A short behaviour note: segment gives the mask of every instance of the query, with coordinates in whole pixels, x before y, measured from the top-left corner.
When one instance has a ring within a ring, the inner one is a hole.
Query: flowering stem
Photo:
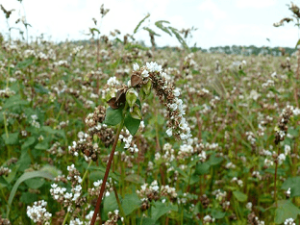
[[[82,183],[83,183],[87,176],[89,168],[91,165],[93,161],[91,160],[89,163],[87,168],[83,176],[81,184]]]
[[[277,176],[278,162],[278,158],[280,151],[280,147],[278,146],[277,160],[276,158],[275,163],[275,173],[274,177],[275,175],[274,180],[274,196],[276,208],[278,207],[277,199],[277,195],[276,192],[277,190],[276,186]]]
[[[62,225],[66,225],[65,224],[67,221],[67,219],[69,215],[69,211],[68,211],[64,218],[64,220],[62,224]]]
[[[114,153],[118,142],[119,136],[123,127],[125,118],[125,116],[123,116],[123,118],[120,124],[116,134],[115,137],[108,163],[106,169],[105,173],[101,187],[99,196],[98,197],[96,205],[92,219],[90,225],[94,225],[96,220],[97,215],[99,211],[103,196],[105,189],[106,183],[109,173],[113,159]],[[124,108],[124,112],[126,112],[127,108],[127,103]]]

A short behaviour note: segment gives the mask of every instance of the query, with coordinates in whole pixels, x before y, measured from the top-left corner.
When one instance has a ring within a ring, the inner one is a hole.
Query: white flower
[[[175,88],[174,90],[174,94],[177,98],[180,94],[180,89],[179,88]]]
[[[251,211],[252,209],[252,204],[253,203],[249,202],[246,204],[246,208]]]
[[[142,75],[143,78],[149,77],[149,72],[147,70],[143,70]]]
[[[279,165],[281,165],[285,159],[287,157],[283,154],[280,154],[278,157],[278,161]]]
[[[172,128],[169,128],[169,130],[168,128],[166,132],[169,137],[173,136],[172,135]]]
[[[134,63],[133,66],[133,70],[136,71],[139,69],[139,65],[136,63]]]
[[[296,223],[294,223],[294,219],[293,218],[289,218],[284,221],[284,225],[296,225]]]

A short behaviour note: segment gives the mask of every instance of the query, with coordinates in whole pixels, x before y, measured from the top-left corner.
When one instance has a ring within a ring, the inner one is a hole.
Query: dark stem
[[[278,207],[277,198],[276,190],[277,191],[276,185],[277,177],[278,161],[278,155],[279,157],[280,149],[278,145],[278,149],[277,158],[275,161],[275,173],[274,177],[275,175],[274,182],[274,196],[276,208]]]
[[[124,121],[124,119],[123,119],[119,127],[116,136],[115,134],[115,139],[113,145],[112,150],[110,154],[109,160],[107,165],[105,173],[101,187],[99,196],[98,197],[96,205],[92,219],[90,225],[94,225],[97,217],[97,215],[99,211],[103,196],[105,189],[105,187],[109,173],[111,166],[111,162],[112,164],[114,154],[118,141],[120,133],[123,127]]]

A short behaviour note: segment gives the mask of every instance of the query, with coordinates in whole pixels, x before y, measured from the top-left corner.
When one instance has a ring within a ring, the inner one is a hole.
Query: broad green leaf
[[[233,194],[236,199],[241,202],[245,202],[247,199],[247,195],[239,191],[234,191]]]
[[[114,126],[118,124],[122,121],[123,117],[122,110],[123,112],[123,108],[113,109],[110,107],[106,110],[106,115],[105,119],[103,123],[111,126]]]
[[[216,209],[213,209],[211,212],[212,217],[216,219],[221,219],[225,217],[226,214],[227,213]]]
[[[145,183],[145,179],[142,177],[136,174],[131,174],[127,176],[126,176],[125,180],[133,183],[139,184],[143,184]]]
[[[214,166],[220,164],[223,160],[223,158],[221,157],[216,157],[215,154],[212,154],[207,162],[212,166]]]
[[[32,172],[28,172],[24,173],[21,177],[20,176],[14,185],[10,193],[8,201],[7,210],[7,216],[9,219],[10,208],[17,190],[20,184],[25,181],[32,178],[41,177],[52,180],[54,179],[54,176],[51,174],[47,172],[41,171],[34,171]]]
[[[34,193],[27,192],[23,192],[21,196],[20,201],[26,204],[30,204],[38,200],[38,195]]]
[[[117,209],[118,209],[118,205],[114,192],[111,192],[109,196],[105,197],[104,201],[103,205],[104,203],[104,213],[106,216],[108,212],[112,212]]]
[[[27,138],[25,142],[22,144],[21,149],[25,149],[29,147],[35,143],[35,137],[34,137],[30,136],[32,137]]]
[[[135,210],[139,208],[141,205],[141,201],[138,197],[136,193],[131,193],[133,194],[125,194],[125,195],[121,202],[122,207],[126,216],[130,214]]]
[[[210,165],[209,163],[205,162],[203,163],[198,163],[196,166],[195,174],[196,173],[198,175],[202,175],[207,174],[209,173]]]
[[[15,133],[8,133],[8,138],[6,134],[7,133],[3,133],[1,137],[3,138],[6,145],[11,145],[18,144],[19,141],[18,138],[19,133],[17,132]]]
[[[299,208],[294,205],[290,200],[281,200],[279,201],[278,202],[278,207],[275,211],[275,217],[274,222],[277,224],[282,224],[286,219],[291,218],[295,220],[300,212]]]
[[[126,115],[124,122],[125,125],[128,130],[129,130],[130,134],[134,136],[135,135],[139,128],[140,122],[142,120],[140,120],[133,118],[132,117],[129,112]]]
[[[34,148],[38,150],[48,150],[49,149],[49,145],[44,139],[44,141],[37,144],[36,144]]]
[[[14,96],[16,97],[12,97],[8,99],[5,103],[3,107],[3,109],[7,109],[15,106],[25,106],[29,104],[29,102],[25,100],[21,99],[20,100],[20,96]]]
[[[177,211],[178,209],[177,205],[172,205],[165,203],[163,203],[158,201],[154,203],[153,204],[153,205],[151,213],[151,218],[155,221],[156,221],[162,216],[166,214],[170,211]]]
[[[281,187],[281,189],[286,190],[288,190],[290,187],[291,193],[290,197],[293,197],[300,196],[300,176],[296,176],[298,177],[290,177],[285,180]]]
[[[30,188],[33,189],[37,189],[43,186],[45,182],[45,180],[40,178],[31,178],[33,179],[29,179],[23,182]]]

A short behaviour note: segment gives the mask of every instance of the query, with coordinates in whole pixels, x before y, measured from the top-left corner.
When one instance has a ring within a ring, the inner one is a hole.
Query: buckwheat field
[[[90,28],[90,39],[84,41],[55,43],[41,38],[28,42],[28,24],[23,20],[19,21],[25,26],[19,40],[0,37],[0,224],[77,225],[86,224],[179,225],[183,224],[224,225],[261,225],[278,224],[293,225],[300,224],[300,162],[299,157],[300,103],[300,57],[297,48],[290,54],[281,49],[281,54],[273,54],[272,49],[265,49],[259,54],[251,54],[251,50],[241,49],[241,53],[209,52],[187,46],[186,39],[195,29],[177,29],[167,21],[154,21],[156,30],[143,26],[149,14],[138,23],[132,34],[122,34],[116,29],[109,36],[101,35],[94,18],[95,27]],[[160,33],[166,33],[179,41],[181,48],[157,48],[155,42]],[[147,47],[134,39],[134,33],[147,31],[152,45]],[[291,3],[290,8],[295,23],[300,17],[299,7]],[[110,11],[102,5],[100,9],[100,19]],[[282,26],[293,18],[285,18],[273,26]],[[1,6],[2,11],[8,20],[12,12]]]

